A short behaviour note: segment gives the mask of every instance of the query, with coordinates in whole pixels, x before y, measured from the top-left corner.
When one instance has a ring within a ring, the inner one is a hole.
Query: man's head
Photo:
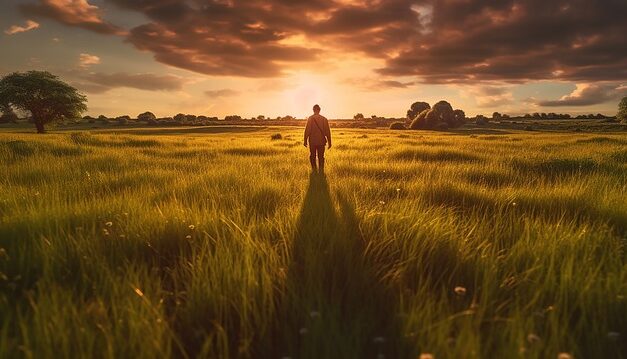
[[[313,110],[315,114],[319,114],[321,109],[320,110],[320,106],[317,104],[313,106]]]

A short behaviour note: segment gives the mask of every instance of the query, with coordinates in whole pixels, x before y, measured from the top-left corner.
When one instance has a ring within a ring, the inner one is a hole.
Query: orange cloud
[[[26,4],[19,6],[24,13],[31,15],[35,15],[53,19],[67,25],[81,27],[98,33],[107,34],[116,34],[121,35],[125,33],[122,29],[102,19],[100,9],[96,6],[89,3],[85,0],[41,0],[39,4]]]
[[[22,26],[14,25],[3,32],[8,35],[13,35],[19,33],[25,32],[39,28],[40,24],[36,22],[31,20],[27,20],[25,26]]]
[[[97,56],[85,53],[81,53],[79,57],[79,66],[86,68],[100,63],[100,58]]]

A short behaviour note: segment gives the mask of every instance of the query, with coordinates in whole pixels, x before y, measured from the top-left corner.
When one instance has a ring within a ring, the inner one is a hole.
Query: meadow
[[[334,129],[334,146],[327,154],[326,175],[311,175],[300,127],[233,127],[116,129],[85,131],[57,130],[43,136],[16,130],[0,134],[0,358],[88,357],[93,358],[418,358],[523,358],[556,358],[562,352],[573,358],[627,358],[627,135],[618,133],[559,133],[511,130],[492,133]]]

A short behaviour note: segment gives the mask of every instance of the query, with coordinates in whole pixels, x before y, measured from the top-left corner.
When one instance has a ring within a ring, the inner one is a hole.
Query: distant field
[[[327,154],[327,176],[311,176],[300,127],[222,127],[106,129],[81,132],[65,130],[39,136],[17,128],[0,136],[0,357],[60,357],[362,358],[416,358],[423,352],[439,358],[555,358],[562,352],[577,358],[627,358],[627,136],[623,133],[553,133],[512,129],[479,129],[444,132],[334,129],[334,146]],[[274,133],[282,133],[282,140],[270,140]]]

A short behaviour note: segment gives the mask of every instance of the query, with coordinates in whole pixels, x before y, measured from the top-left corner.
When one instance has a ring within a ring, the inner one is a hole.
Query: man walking
[[[304,134],[304,146],[307,147],[309,143],[310,155],[310,162],[312,167],[312,171],[316,171],[316,156],[318,157],[319,169],[320,173],[324,171],[324,158],[325,146],[328,140],[328,148],[331,149],[331,133],[327,118],[321,115],[320,114],[320,106],[316,104],[313,108],[314,114],[308,118]]]

